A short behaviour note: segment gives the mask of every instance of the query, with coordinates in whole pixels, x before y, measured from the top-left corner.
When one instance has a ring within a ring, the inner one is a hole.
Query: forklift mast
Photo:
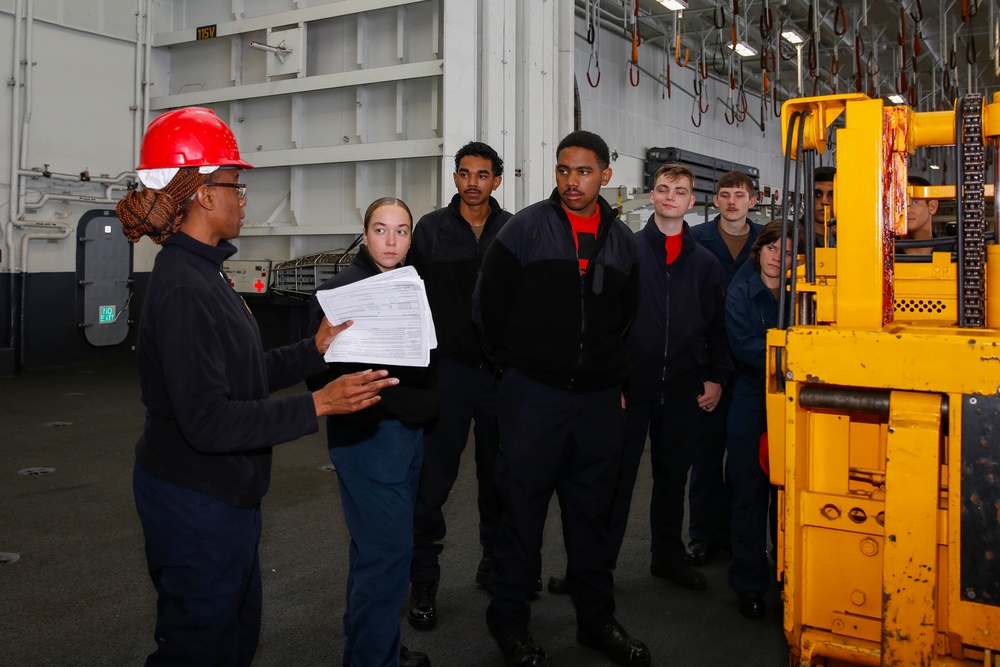
[[[950,111],[918,112],[859,94],[793,99],[782,107],[785,192],[798,190],[804,197],[804,225],[788,222],[788,236],[806,235],[806,252],[787,273],[788,313],[780,299],[779,327],[768,332],[767,412],[771,482],[779,487],[778,578],[783,582],[784,626],[794,665],[1000,665],[1000,249],[987,225],[987,200],[992,200],[995,231],[1000,95],[987,102],[982,95],[966,95]],[[897,256],[896,238],[906,232],[907,198],[955,200],[957,214],[955,239],[934,239],[935,253]],[[837,168],[832,216],[836,218],[836,247],[813,247],[812,168],[836,122]],[[907,160],[919,147],[954,146],[957,183],[928,187],[907,185]]]

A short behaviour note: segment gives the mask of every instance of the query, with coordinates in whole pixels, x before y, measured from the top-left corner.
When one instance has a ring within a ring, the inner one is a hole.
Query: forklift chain
[[[964,316],[958,326],[969,327],[985,327],[985,269],[986,260],[985,237],[986,229],[984,187],[985,182],[986,162],[982,131],[983,94],[968,94],[963,98],[961,110],[962,134],[960,138],[963,161],[963,171],[961,175],[963,226],[962,257],[962,296],[964,304]]]

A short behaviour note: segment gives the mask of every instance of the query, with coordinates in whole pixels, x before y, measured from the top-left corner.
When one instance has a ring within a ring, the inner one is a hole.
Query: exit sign
[[[99,324],[113,324],[116,320],[116,306],[113,305],[109,306],[99,306]]]

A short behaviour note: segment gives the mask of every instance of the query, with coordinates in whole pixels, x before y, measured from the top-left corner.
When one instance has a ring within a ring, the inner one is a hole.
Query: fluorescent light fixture
[[[785,29],[781,34],[782,37],[791,44],[796,45],[804,43],[804,38],[796,30],[792,29]]]
[[[669,10],[674,11],[683,11],[688,9],[688,0],[658,0],[663,6]]]
[[[750,57],[758,55],[758,51],[745,41],[739,41],[736,45],[735,50],[737,54],[743,57]],[[726,45],[731,49],[733,49],[732,42]]]
[[[930,164],[929,167],[932,170],[939,170],[940,168],[940,166],[936,164]]]
[[[895,104],[906,104],[906,99],[901,95],[897,94],[893,94],[888,96],[889,101]]]

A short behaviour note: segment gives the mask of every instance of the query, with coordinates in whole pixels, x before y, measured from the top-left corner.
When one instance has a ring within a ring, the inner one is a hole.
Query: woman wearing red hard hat
[[[146,409],[146,424],[137,444],[134,477],[135,501],[143,528],[148,569],[158,595],[155,637],[158,647],[145,664],[250,665],[260,636],[261,588],[258,554],[261,526],[260,502],[269,486],[272,446],[318,431],[318,416],[353,412],[374,405],[382,388],[397,383],[383,371],[369,371],[340,377],[317,391],[271,399],[270,392],[294,384],[327,368],[323,356],[333,338],[351,322],[335,327],[325,320],[315,337],[265,353],[255,319],[221,271],[222,262],[237,251],[228,241],[240,235],[247,187],[239,182],[240,170],[253,168],[241,159],[235,138],[224,122],[208,109],[192,107],[168,112],[150,123],[143,141],[138,175],[143,187],[130,192],[116,207],[125,235],[133,244],[145,235],[161,246],[150,278],[139,327],[137,349],[142,399]]]

